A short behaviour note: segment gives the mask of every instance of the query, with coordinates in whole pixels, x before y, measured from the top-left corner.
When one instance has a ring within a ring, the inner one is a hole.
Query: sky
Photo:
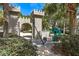
[[[14,3],[10,5],[18,7],[19,5],[20,7],[20,8],[22,15],[27,16],[31,14],[31,13],[34,9],[41,10],[42,10],[45,4],[41,3]]]
[[[0,6],[0,10],[4,9],[2,8],[4,7]]]
[[[26,16],[31,14],[31,13],[34,9],[41,10],[44,8],[45,4],[43,3],[11,3],[12,6],[16,6],[16,7],[20,6],[20,11],[22,14],[22,15]],[[1,11],[3,9],[1,5],[0,8]],[[78,11],[79,13],[79,9],[78,7]]]

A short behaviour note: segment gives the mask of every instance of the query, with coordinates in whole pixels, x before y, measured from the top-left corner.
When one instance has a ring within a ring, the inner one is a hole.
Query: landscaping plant
[[[3,56],[36,56],[37,55],[36,50],[37,52],[37,47],[32,45],[33,44],[29,41],[22,39],[24,38],[19,39],[17,38],[15,39],[0,39],[0,55]]]
[[[73,56],[79,56],[79,35],[63,35],[65,36],[61,36],[61,43],[59,44],[55,44],[55,50],[54,48],[55,52],[58,52],[62,54],[62,55]]]

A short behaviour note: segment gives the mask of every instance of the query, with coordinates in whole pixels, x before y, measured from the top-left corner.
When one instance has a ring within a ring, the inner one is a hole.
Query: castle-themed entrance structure
[[[3,5],[4,11],[5,22],[4,23],[4,30],[3,28],[4,32],[3,36],[6,37],[8,33],[12,33],[20,35],[20,30],[23,23],[27,23],[31,24],[32,28],[32,37],[34,40],[39,33],[41,36],[42,32],[42,17],[44,16],[44,12],[42,11],[37,10],[33,10],[31,14],[31,18],[27,18],[30,20],[24,20],[18,17],[18,16],[20,12],[20,8],[15,8],[8,5],[10,4],[4,4],[6,3],[0,5]]]
[[[42,17],[44,16],[44,12],[39,10],[33,10],[30,16],[32,16],[30,18],[26,17],[27,18],[19,18],[18,22],[20,23],[20,30],[21,28],[23,23],[29,23],[32,27],[32,38],[34,39],[40,34],[41,36],[42,32]]]

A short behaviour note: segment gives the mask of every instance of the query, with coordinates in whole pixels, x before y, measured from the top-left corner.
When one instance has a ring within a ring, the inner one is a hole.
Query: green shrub
[[[22,24],[22,26],[21,31],[25,32],[26,31],[32,30],[32,28],[30,24],[29,23],[26,23]]]
[[[10,38],[15,38],[19,36],[17,34],[9,33],[8,34],[9,39]]]
[[[61,37],[61,42],[63,43],[59,44],[56,45],[57,49],[58,49],[63,53],[61,54],[65,55],[78,56],[79,56],[79,35],[65,35]]]
[[[36,50],[37,52],[37,47],[32,45],[33,44],[29,41],[22,39],[24,38],[20,39],[16,38],[18,39],[0,39],[0,55],[3,56],[36,56],[37,55]]]
[[[4,18],[1,18],[0,16],[0,26],[4,25],[3,24]]]

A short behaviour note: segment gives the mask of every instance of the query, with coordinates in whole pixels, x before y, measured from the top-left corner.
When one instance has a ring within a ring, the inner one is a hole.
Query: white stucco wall
[[[35,18],[35,28],[36,26],[35,31],[35,36],[39,33],[36,33],[38,32],[36,31],[40,32],[41,35],[42,27],[42,19],[40,18]],[[37,28],[37,31],[36,30]]]
[[[23,23],[27,23],[31,24],[30,19],[31,18],[20,18],[19,17],[18,22],[20,22],[20,29]]]

